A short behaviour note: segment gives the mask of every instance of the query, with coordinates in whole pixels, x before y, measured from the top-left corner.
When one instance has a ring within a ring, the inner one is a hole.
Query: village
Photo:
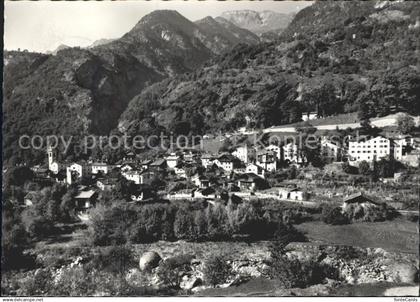
[[[317,143],[319,155],[326,163],[323,168],[314,167],[308,161],[304,152],[297,142],[292,142],[279,145],[256,146],[248,141],[232,146],[227,150],[211,153],[193,148],[170,150],[153,158],[141,159],[131,150],[116,164],[110,164],[104,161],[97,162],[93,160],[68,163],[58,163],[55,149],[47,149],[47,166],[31,167],[40,183],[52,183],[56,182],[76,187],[77,192],[74,196],[74,212],[82,220],[89,220],[89,210],[99,203],[104,192],[112,192],[120,180],[126,183],[125,189],[128,203],[151,203],[161,200],[171,201],[176,200],[204,200],[213,205],[219,201],[228,201],[241,202],[253,199],[273,199],[282,202],[291,202],[307,207],[318,207],[321,203],[330,202],[337,204],[353,202],[387,203],[404,213],[408,206],[399,200],[395,200],[387,189],[382,197],[374,191],[355,185],[356,176],[349,181],[348,170],[359,171],[367,163],[371,170],[377,161],[392,159],[411,170],[419,166],[420,140],[409,135],[398,135],[391,138],[379,135],[358,141],[350,137],[347,144],[342,145],[326,136],[321,137]],[[379,177],[376,181],[385,185],[391,183],[401,187],[395,195],[400,197],[403,192],[402,183],[410,176],[408,170],[394,171],[386,177]],[[25,206],[31,206],[36,192],[30,191],[25,195],[24,202]],[[358,174],[369,174],[363,171]]]

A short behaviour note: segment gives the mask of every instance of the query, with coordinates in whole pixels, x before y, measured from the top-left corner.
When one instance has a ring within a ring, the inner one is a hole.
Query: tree
[[[397,127],[399,132],[403,134],[407,134],[411,133],[414,129],[415,127],[415,123],[414,118],[407,114],[402,114],[397,117]]]
[[[231,267],[227,263],[225,258],[221,255],[212,255],[205,263],[203,273],[205,282],[213,286],[224,283],[227,279],[231,273]]]
[[[191,239],[194,237],[193,234],[193,217],[190,211],[184,207],[183,207],[177,211],[174,223],[174,232],[177,239]]]
[[[330,207],[329,205],[325,205],[322,210],[321,219],[324,223],[334,225],[339,225],[348,224],[349,220],[346,215],[344,215],[339,207]]]
[[[368,162],[366,161],[361,161],[358,168],[359,169],[359,173],[363,175],[369,175],[371,173],[370,168],[370,166]]]

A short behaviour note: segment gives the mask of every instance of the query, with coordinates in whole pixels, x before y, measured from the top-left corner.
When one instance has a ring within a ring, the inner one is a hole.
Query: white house
[[[280,199],[289,200],[295,200],[302,201],[304,198],[304,192],[296,188],[279,188],[279,197]]]
[[[185,165],[183,163],[179,163],[178,165],[174,167],[174,172],[178,177],[183,178],[187,178],[186,174]]]
[[[230,154],[223,154],[218,157],[214,161],[216,165],[226,171],[230,172],[234,170],[238,165],[237,164],[237,158],[233,156]]]
[[[271,171],[276,171],[277,169],[277,157],[275,152],[271,151],[267,151],[263,150],[265,151],[260,151],[257,155],[256,165],[257,165],[264,169],[264,170]]]
[[[349,147],[348,151],[349,161],[352,162],[369,161],[378,160],[382,158],[393,157],[397,159],[401,158],[402,154],[402,146],[397,145],[391,140],[382,136],[378,136],[373,138],[362,141],[349,141]],[[396,150],[394,155],[394,146]]]
[[[254,158],[255,158],[255,154],[256,152],[254,148],[250,147],[248,147],[245,143],[244,145],[237,147],[232,153],[232,155],[236,157],[241,161],[245,163],[249,163],[253,157]]]
[[[149,173],[145,173],[142,171],[134,170],[130,170],[132,171],[126,171],[121,173],[121,175],[125,178],[130,181],[132,181],[136,184],[143,184],[149,180],[150,180],[151,175]]]
[[[66,180],[68,184],[71,184],[80,179],[86,174],[86,167],[78,163],[72,163],[71,165],[66,168]]]
[[[213,159],[214,159],[212,155],[208,154],[203,154],[201,157],[201,162],[203,167],[207,168],[209,166],[213,164]]]
[[[169,169],[173,170],[178,164],[180,160],[180,157],[174,153],[172,153],[164,159],[166,159],[166,162]]]
[[[302,114],[302,120],[304,121],[313,120],[318,118],[318,113],[316,112],[309,112]]]
[[[293,143],[288,143],[282,147],[283,149],[283,160],[292,163],[300,164],[304,162],[304,158],[303,157],[300,153],[300,151],[297,144]]]
[[[97,174],[101,172],[103,174],[107,174],[109,170],[108,170],[109,168],[107,164],[105,163],[92,163],[91,166],[91,173],[93,174]]]
[[[120,168],[120,171],[123,172],[125,172],[135,170],[135,169],[134,165],[127,163],[123,164]]]
[[[275,153],[278,160],[282,159],[281,158],[281,148],[279,146],[272,144],[268,145],[270,146],[265,147],[266,152],[267,151],[270,151]]]
[[[325,137],[322,137],[320,147],[321,145],[321,154],[326,158],[331,161],[339,161],[341,158],[342,149],[339,145]]]
[[[255,164],[251,163],[247,164],[245,172],[246,173],[252,173],[257,175],[262,178],[265,178],[265,170],[261,167]]]

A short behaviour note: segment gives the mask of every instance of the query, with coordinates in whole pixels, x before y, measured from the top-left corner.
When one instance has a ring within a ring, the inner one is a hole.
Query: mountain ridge
[[[4,69],[5,87],[4,103],[3,146],[5,160],[15,158],[22,161],[40,160],[41,156],[22,150],[17,146],[20,135],[47,135],[58,133],[80,137],[91,133],[103,135],[108,134],[116,127],[120,115],[126,108],[128,102],[144,88],[167,77],[189,72],[197,68],[214,56],[234,46],[233,42],[226,40],[222,43],[177,12],[166,11],[157,11],[145,16],[127,33],[120,38],[107,43],[89,48],[72,47],[59,50],[53,55],[24,52],[4,52],[4,60],[7,64]],[[226,32],[228,27],[222,27]]]
[[[420,80],[418,55],[420,50],[419,35],[420,3],[407,2],[397,3],[378,8],[375,3],[365,2],[357,4],[325,2],[321,1],[300,11],[289,26],[275,42],[247,46],[239,45],[229,52],[214,59],[190,75],[154,84],[133,99],[119,120],[119,129],[124,132],[135,133],[146,120],[175,133],[200,133],[235,130],[242,126],[263,127],[298,122],[304,112],[317,110],[320,116],[359,111],[370,117],[387,115],[396,106],[414,114],[419,114]],[[133,115],[139,115],[143,119],[134,119]]]

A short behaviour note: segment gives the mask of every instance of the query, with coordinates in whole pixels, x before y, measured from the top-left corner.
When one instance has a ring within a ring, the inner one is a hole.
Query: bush
[[[337,269],[325,264],[317,262],[313,260],[301,261],[297,259],[289,259],[286,253],[286,242],[282,242],[276,241],[271,247],[271,264],[269,274],[270,277],[279,281],[284,288],[289,288],[298,287],[302,288],[316,284],[322,283],[325,278],[337,279],[339,275]]]
[[[231,267],[227,264],[226,259],[220,255],[216,255],[211,257],[206,261],[203,272],[204,276],[205,282],[213,286],[224,283],[227,279],[231,273]]]
[[[341,225],[350,223],[349,219],[346,215],[342,213],[342,209],[339,207],[335,207],[331,208],[330,206],[324,206],[322,210],[321,219],[324,223],[334,225]]]
[[[89,267],[100,270],[108,271],[112,274],[117,275],[121,275],[125,273],[129,269],[137,266],[137,263],[129,246],[112,246],[111,248],[98,254],[94,256],[89,264]]]
[[[169,258],[164,261],[160,264],[158,269],[157,274],[159,278],[165,285],[169,287],[178,289],[182,280],[183,273],[190,271],[190,263],[191,259],[188,261],[187,257],[175,257],[173,258]]]

